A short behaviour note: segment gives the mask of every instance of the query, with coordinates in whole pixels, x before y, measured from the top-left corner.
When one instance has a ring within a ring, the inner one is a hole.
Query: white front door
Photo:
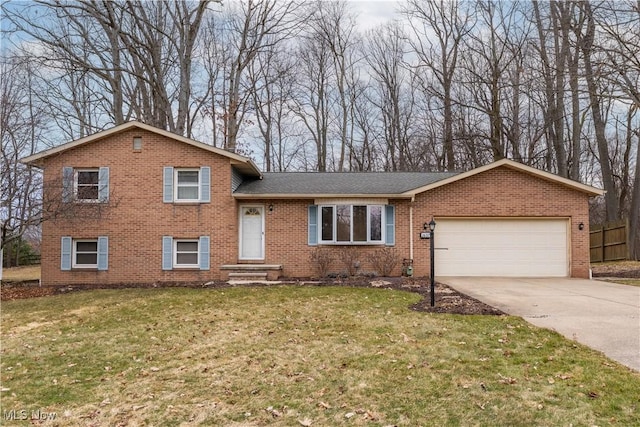
[[[240,259],[247,260],[264,260],[264,206],[240,206]]]

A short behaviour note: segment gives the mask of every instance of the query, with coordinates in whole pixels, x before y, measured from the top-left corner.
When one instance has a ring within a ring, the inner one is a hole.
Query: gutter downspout
[[[410,236],[409,243],[410,244],[409,248],[410,254],[409,252],[409,257],[412,261],[414,258],[414,252],[413,231],[413,205],[415,201],[415,196],[412,196],[411,199],[409,209],[409,238]]]

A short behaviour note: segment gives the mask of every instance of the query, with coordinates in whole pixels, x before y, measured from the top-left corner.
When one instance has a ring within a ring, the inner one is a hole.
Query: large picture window
[[[320,243],[337,243],[352,244],[383,243],[383,206],[379,205],[326,205],[320,207]]]

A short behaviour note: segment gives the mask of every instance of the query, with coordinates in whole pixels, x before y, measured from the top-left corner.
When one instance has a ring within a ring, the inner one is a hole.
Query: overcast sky
[[[399,17],[397,11],[400,4],[404,3],[404,0],[348,0],[351,5],[352,9],[359,14],[359,24],[362,30],[366,30],[389,21],[395,18]]]

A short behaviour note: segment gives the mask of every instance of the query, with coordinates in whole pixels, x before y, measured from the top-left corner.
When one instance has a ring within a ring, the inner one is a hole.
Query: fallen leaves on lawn
[[[265,410],[269,413],[275,418],[282,417],[283,413],[272,406],[270,406]]]
[[[331,405],[328,404],[322,401],[320,401],[317,406],[321,407],[321,408],[326,410],[327,409],[331,409]]]
[[[499,373],[498,375],[500,378],[499,382],[504,384],[508,384],[510,385],[515,384],[517,383],[517,379],[512,377],[508,377],[504,376]]]

